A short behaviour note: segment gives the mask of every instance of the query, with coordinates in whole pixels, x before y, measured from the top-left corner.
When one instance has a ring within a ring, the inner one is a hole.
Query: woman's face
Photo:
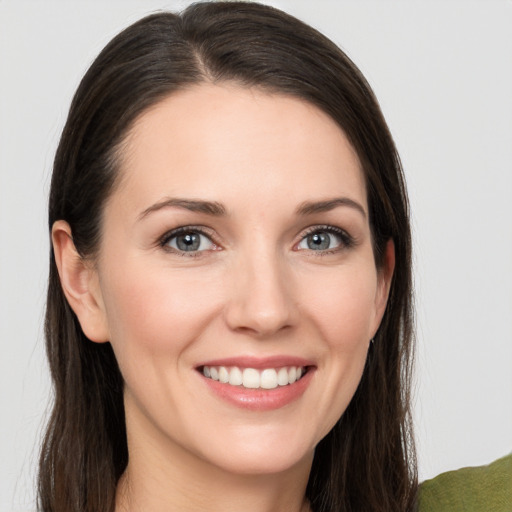
[[[174,461],[193,460],[237,473],[270,473],[311,461],[314,448],[344,412],[360,381],[370,339],[375,334],[384,310],[393,263],[393,245],[388,246],[385,269],[377,271],[373,256],[364,179],[356,153],[334,121],[320,110],[300,100],[228,84],[197,86],[170,96],[140,117],[128,136],[122,158],[120,184],[106,204],[100,251],[96,267],[98,308],[125,381],[125,403],[130,449],[134,446]]]

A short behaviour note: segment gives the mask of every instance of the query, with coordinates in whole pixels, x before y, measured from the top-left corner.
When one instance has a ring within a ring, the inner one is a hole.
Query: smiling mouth
[[[221,366],[209,366],[205,365],[198,369],[207,378],[225,384],[232,386],[242,387],[248,389],[273,389],[290,385],[301,379],[308,371],[309,366],[291,366],[276,368],[267,368],[263,369],[231,367]]]

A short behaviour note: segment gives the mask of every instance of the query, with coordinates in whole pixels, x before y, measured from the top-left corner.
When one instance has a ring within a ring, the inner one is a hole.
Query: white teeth
[[[243,386],[247,388],[255,389],[260,387],[260,377],[259,372],[255,369],[249,368],[243,369]]]
[[[229,382],[229,374],[228,370],[224,367],[220,367],[219,370],[219,381],[223,383],[225,383]]]
[[[235,367],[233,368],[232,368],[230,373],[229,384],[235,386],[242,385],[243,382],[243,378],[242,373],[240,369],[236,367]]]
[[[278,385],[283,386],[288,384],[288,372],[287,368],[280,368],[277,374],[277,381]]]
[[[277,378],[277,373],[275,369],[266,369],[261,373],[260,382],[260,387],[264,389],[272,389],[278,387]]]
[[[271,389],[292,384],[298,380],[305,374],[305,367],[282,367],[277,369],[271,368],[260,370],[252,368],[244,368],[243,370],[237,367],[211,366],[203,366],[203,374],[206,378],[210,378],[233,386],[241,386],[251,389]]]

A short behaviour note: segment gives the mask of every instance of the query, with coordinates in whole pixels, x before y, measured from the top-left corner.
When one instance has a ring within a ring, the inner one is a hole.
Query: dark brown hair
[[[360,71],[338,47],[311,27],[276,9],[249,2],[214,2],[193,4],[180,15],[165,13],[152,14],[124,30],[105,47],[86,73],[74,97],[55,158],[49,205],[49,228],[61,218],[70,224],[76,249],[83,258],[94,257],[101,238],[103,204],[117,185],[118,159],[125,136],[137,117],[168,95],[197,83],[230,81],[245,86],[301,98],[323,110],[338,123],[358,153],[365,175],[376,264],[380,267],[387,240],[395,241],[396,265],[385,315],[368,355],[362,380],[347,410],[329,434],[318,444],[306,493],[315,512],[356,511],[404,511],[413,509],[417,485],[409,399],[412,343],[411,246],[407,197],[399,158],[391,136],[374,95]],[[123,399],[123,380],[110,345],[89,342],[62,292],[52,250],[45,329],[48,355],[55,392],[53,409],[42,448],[39,476],[39,506],[43,512],[112,512],[115,507],[115,489],[128,461]]]

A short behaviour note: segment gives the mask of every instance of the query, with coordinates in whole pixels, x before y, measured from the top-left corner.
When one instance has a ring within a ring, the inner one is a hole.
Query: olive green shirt
[[[430,480],[423,482],[420,487],[419,502],[419,512],[512,512],[512,453],[486,466],[476,467],[470,467],[444,473]]]

